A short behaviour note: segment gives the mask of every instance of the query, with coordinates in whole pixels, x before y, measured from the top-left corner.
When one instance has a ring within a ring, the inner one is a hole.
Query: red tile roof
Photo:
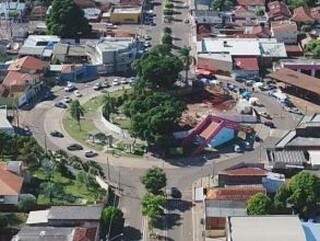
[[[47,66],[45,62],[41,61],[41,60],[31,56],[27,56],[22,58],[17,59],[9,66],[8,70],[13,71],[21,71],[21,70],[25,71],[36,72],[44,70],[46,67]]]
[[[291,32],[289,33],[296,32],[297,34],[298,30],[297,25],[295,22],[289,21],[273,21],[275,22],[271,22],[271,28],[272,32],[277,33],[282,33]]]
[[[220,129],[222,122],[218,122],[212,121],[206,129],[201,133],[200,134],[201,137],[205,139],[209,139],[212,135],[212,134],[217,132]]]
[[[253,58],[253,57],[251,58],[234,58],[234,63],[237,69],[246,70],[254,71],[258,71],[259,69],[258,61],[257,58]]]
[[[96,232],[97,229],[95,228],[90,228],[76,227],[75,230],[74,236],[72,241],[93,241],[95,240]]]
[[[20,177],[7,170],[6,169],[6,165],[2,164],[0,166],[0,195],[8,196],[15,195],[19,195],[22,187],[23,181],[24,180]]]
[[[264,193],[266,192],[265,188],[261,185],[238,185],[236,186],[230,186],[222,188],[213,188],[207,191],[207,199],[220,200],[245,201],[246,201],[252,196],[258,193]]]
[[[310,11],[310,15],[311,15],[313,19],[318,20],[320,20],[320,7],[313,7],[315,8],[311,8]]]
[[[265,6],[265,0],[237,0],[237,4],[239,5],[248,6]]]
[[[25,88],[32,82],[33,78],[33,76],[27,73],[22,73],[15,71],[9,71],[2,83],[4,87],[5,87],[10,90],[8,91],[19,92],[24,91]]]
[[[224,174],[226,174],[230,176],[266,176],[268,172],[268,171],[265,170],[260,168],[254,167],[246,167],[242,168],[234,169],[230,170],[226,170],[219,173]]]
[[[269,12],[268,13],[269,18],[275,19],[277,20],[286,19],[290,17],[291,15],[291,13],[288,7],[284,2],[280,1],[272,1],[274,2],[269,2],[268,5]]]
[[[299,23],[313,23],[315,21],[311,15],[310,10],[307,8],[303,7],[299,7],[295,9],[293,15],[292,20]]]

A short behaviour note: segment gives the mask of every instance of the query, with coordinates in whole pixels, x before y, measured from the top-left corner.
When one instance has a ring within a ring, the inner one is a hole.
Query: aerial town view
[[[320,241],[320,2],[316,0],[0,0],[0,241]]]

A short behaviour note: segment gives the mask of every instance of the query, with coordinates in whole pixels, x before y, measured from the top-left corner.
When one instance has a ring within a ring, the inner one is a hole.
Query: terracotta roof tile
[[[292,20],[299,23],[312,23],[316,20],[311,16],[310,10],[307,8],[303,7],[299,7],[295,9],[293,15]]]
[[[288,18],[291,16],[291,13],[288,7],[284,2],[280,1],[272,1],[274,2],[269,2],[268,5],[269,12],[268,13],[269,18],[277,19],[281,19]]]
[[[218,122],[212,121],[210,124],[210,125],[199,135],[205,139],[209,139],[213,134],[214,133],[218,131],[220,129],[222,122]]]
[[[239,5],[248,6],[264,6],[265,4],[265,0],[237,0],[237,4]]]
[[[11,172],[6,170],[6,168],[2,163],[0,166],[0,195],[8,195],[8,196],[12,195],[16,195],[20,194],[21,188],[22,188],[23,180],[22,178],[16,175]]]
[[[257,58],[234,58],[234,63],[237,69],[246,70],[256,71],[259,70],[259,67]]]
[[[73,241],[93,241],[95,240],[96,232],[97,229],[95,228],[89,228],[77,227],[76,226],[75,231],[73,238]]]
[[[266,176],[268,172],[268,171],[265,170],[260,168],[252,167],[246,167],[242,168],[234,169],[230,170],[226,170],[221,172],[222,174],[226,174],[230,176]]]
[[[14,92],[24,91],[24,90],[29,84],[33,79],[33,76],[27,73],[21,73],[17,71],[9,71],[4,79],[2,84],[8,89]]]
[[[25,56],[25,57],[17,59],[9,66],[8,70],[17,71],[23,70],[32,71],[42,71],[46,67],[46,63],[42,61],[41,60],[31,56]]]
[[[271,22],[271,26],[272,32],[282,33],[289,32],[296,32],[298,31],[297,24],[295,22],[289,21],[273,21],[275,22]]]

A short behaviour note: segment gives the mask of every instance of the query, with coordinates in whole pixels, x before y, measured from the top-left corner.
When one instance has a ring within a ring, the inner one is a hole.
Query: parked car
[[[259,112],[259,115],[267,119],[270,119],[271,121],[272,118],[270,114],[266,112]]]
[[[67,107],[68,106],[64,103],[60,101],[60,102],[55,103],[54,106],[60,108],[66,109]]]
[[[182,195],[180,191],[179,191],[177,187],[171,187],[170,189],[166,189],[166,194],[167,196],[171,196],[172,198],[176,198],[178,199],[182,197]]]
[[[93,88],[93,90],[99,91],[98,90],[102,89],[102,84],[100,83],[96,83]]]
[[[83,150],[83,147],[81,145],[74,143],[76,144],[72,144],[68,146],[67,147],[68,150],[71,151]]]
[[[120,85],[120,83],[118,79],[114,79],[112,82],[112,85],[115,86]]]
[[[76,90],[73,92],[76,97],[81,97],[83,95],[78,91],[80,90]]]
[[[89,150],[91,151],[85,151],[85,154],[84,154],[86,158],[90,158],[94,157],[98,155],[96,152]]]
[[[145,35],[144,38],[145,40],[149,41],[153,38],[151,36],[147,35]]]
[[[68,96],[64,98],[64,102],[67,103],[71,103],[72,102],[72,98]]]
[[[271,121],[265,121],[264,124],[265,125],[271,128],[275,128],[275,126],[273,122]]]
[[[185,20],[184,18],[184,23],[186,23],[186,24],[190,23],[190,21],[187,17]]]
[[[55,131],[50,132],[50,135],[54,137],[62,138],[65,136],[60,132],[55,130]]]
[[[77,89],[76,86],[73,86],[75,85],[69,82],[65,88],[63,89],[67,92],[71,92]]]
[[[241,146],[236,144],[235,146],[234,144],[234,151],[238,153],[244,152],[243,151],[242,149]]]
[[[125,78],[124,77],[121,81],[120,79],[120,84],[127,84],[128,82],[129,81]]]

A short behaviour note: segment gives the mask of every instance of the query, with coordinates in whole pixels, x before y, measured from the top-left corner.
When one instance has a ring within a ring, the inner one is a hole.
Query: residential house
[[[286,44],[296,44],[297,42],[298,30],[297,25],[295,22],[289,21],[279,21],[275,22],[271,22],[271,31],[272,37],[277,39],[278,42],[282,42]]]
[[[38,5],[33,7],[30,14],[29,19],[33,21],[41,21],[45,20],[46,17],[47,7],[40,5]]]
[[[25,226],[10,240],[13,241],[69,241],[98,241],[97,237],[97,231],[95,228],[81,227],[49,227],[51,226],[45,227],[33,227]]]
[[[281,68],[285,68],[293,70],[299,72],[319,78],[320,76],[320,60],[316,59],[304,58],[297,58],[293,59],[284,59],[280,60],[278,65],[280,69]]]
[[[282,215],[271,215],[269,216],[256,216],[234,217],[228,217],[226,227],[227,237],[227,241],[270,241],[279,240],[302,241],[306,241],[306,238],[300,220],[298,216],[290,215],[286,216]]]
[[[287,55],[289,58],[293,58],[302,57],[304,54],[303,50],[300,44],[299,43],[297,44],[285,44],[285,47]]]
[[[231,75],[233,68],[233,63],[232,58],[230,55],[226,54],[222,54],[218,53],[220,54],[198,54],[197,59],[197,69],[196,71],[198,75],[204,75],[204,76],[212,74],[216,74]]]
[[[84,16],[88,21],[93,22],[99,22],[101,17],[102,13],[100,9],[95,7],[91,7],[89,8],[85,8],[83,9],[84,15]]]
[[[266,4],[265,0],[237,0],[237,5],[243,6],[247,8],[248,10],[253,11],[261,10],[265,11],[265,8]]]
[[[86,49],[92,64],[98,65],[102,65],[104,68],[106,73],[121,73],[130,71],[132,62],[138,57],[137,54],[139,49],[139,45],[136,39],[132,38],[111,37],[101,38],[98,42],[91,44],[87,44]]]
[[[23,178],[19,176],[10,170],[6,164],[0,164],[0,205],[5,204],[17,205],[19,201],[20,196],[23,183]]]
[[[305,233],[306,239],[306,241],[320,241],[320,224],[309,221],[310,222],[303,222],[302,225],[303,229]]]
[[[286,20],[290,19],[291,15],[291,13],[288,7],[285,3],[284,1],[272,1],[268,3],[268,8],[269,10],[267,14],[268,16],[269,21],[277,21]]]
[[[249,25],[250,26],[259,24],[259,18],[263,18],[258,16],[257,15],[255,12],[249,10],[247,7],[243,6],[236,6],[232,12],[232,19],[234,23],[241,26],[245,26]]]
[[[271,37],[271,33],[268,27],[263,23],[258,24],[260,25],[250,26],[246,26],[244,31],[243,33],[243,37],[245,38],[251,36],[253,37],[251,38],[269,38]]]
[[[311,24],[315,22],[315,20],[312,16],[309,8],[301,6],[293,10],[293,15],[291,19],[295,22],[300,26],[303,24]]]
[[[29,56],[25,56],[27,57],[19,58],[12,62],[8,68],[8,72],[6,76],[1,85],[2,87],[2,97],[17,98],[17,103],[19,107],[31,101],[35,98],[43,86],[43,77],[47,70],[48,65],[44,62],[39,59]]]
[[[50,60],[54,47],[54,45],[60,42],[61,41],[59,37],[54,35],[29,35],[22,46],[19,51],[19,56],[32,56],[37,57],[41,59]]]
[[[222,25],[227,24],[232,22],[231,16],[229,14],[222,12],[215,11],[209,10],[204,10],[201,9],[197,10],[193,10],[192,12],[192,16],[196,24],[201,24],[218,25]]]
[[[244,78],[251,77],[257,77],[261,74],[259,72],[260,70],[259,65],[257,57],[237,57],[233,59],[234,68],[233,69],[233,74],[237,77],[246,77]]]

